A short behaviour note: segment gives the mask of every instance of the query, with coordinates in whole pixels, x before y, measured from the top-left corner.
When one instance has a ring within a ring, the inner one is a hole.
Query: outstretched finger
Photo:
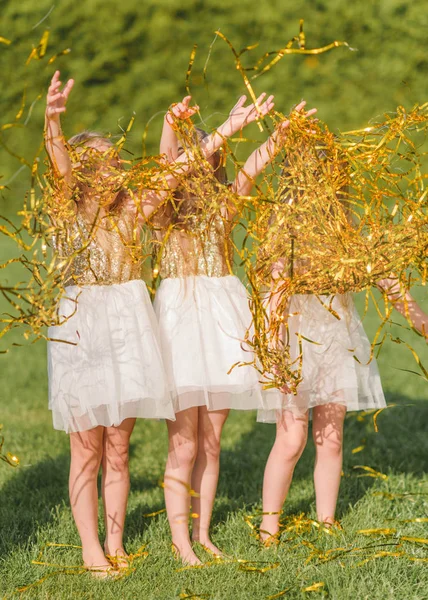
[[[59,81],[60,73],[60,71],[58,70],[57,69],[52,77],[51,81],[51,85],[57,84],[55,83]]]
[[[246,95],[242,95],[238,100],[236,104],[234,106],[232,110],[232,112],[236,109],[242,107],[245,103],[247,99]]]
[[[62,83],[58,80],[55,80],[54,82],[53,80],[49,86],[48,90],[50,91],[54,91],[60,88],[61,84]]]
[[[62,92],[65,97],[66,101],[74,85],[74,81],[73,79],[69,79],[66,84]]]
[[[185,97],[184,97],[181,103],[184,107],[188,108],[191,98],[191,96],[189,95]]]
[[[256,100],[254,104],[255,104],[256,107],[260,107],[263,102],[266,95],[266,94],[264,91]]]
[[[288,128],[290,124],[290,120],[288,119],[279,124],[279,129],[282,131]]]
[[[54,95],[48,94],[47,98],[47,102],[49,103],[53,103],[60,99],[62,97],[62,93],[60,92],[61,93],[53,94]]]
[[[307,112],[305,116],[308,117],[309,117],[316,113],[318,109],[314,108],[312,109],[311,109]]]
[[[180,102],[179,102],[172,107],[171,112],[177,117],[179,117],[184,110],[183,104]]]
[[[293,109],[297,112],[301,112],[304,108],[306,104],[306,101],[302,101]]]
[[[271,111],[274,106],[274,101],[273,103],[274,96],[272,95],[268,97],[268,98],[263,104],[261,107],[261,110],[264,115]]]

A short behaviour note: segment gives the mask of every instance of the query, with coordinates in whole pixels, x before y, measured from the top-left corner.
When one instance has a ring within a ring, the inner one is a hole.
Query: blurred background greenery
[[[71,76],[76,80],[64,126],[65,133],[70,136],[87,127],[115,134],[125,127],[135,112],[136,121],[126,147],[137,156],[141,155],[143,134],[148,123],[147,153],[157,153],[163,111],[185,94],[186,71],[193,45],[198,45],[190,83],[190,89],[208,128],[218,124],[245,88],[229,47],[213,33],[218,30],[228,37],[237,50],[252,44],[259,45],[241,57],[245,66],[250,67],[266,52],[281,49],[299,31],[299,19],[303,18],[308,48],[320,47],[334,40],[346,40],[354,51],[341,47],[317,56],[287,55],[269,72],[254,81],[255,92],[266,90],[276,94],[276,108],[286,113],[301,97],[319,109],[319,117],[335,130],[356,129],[400,104],[408,107],[427,98],[428,86],[427,30],[428,16],[426,0],[329,0],[256,2],[252,0],[189,0],[185,3],[174,0],[86,0],[80,3],[70,0],[61,0],[53,4],[51,0],[3,0],[0,35],[12,41],[10,45],[0,44],[0,65],[3,82],[1,124],[14,122],[25,90],[26,105],[18,127],[1,131],[1,165],[5,183],[15,175],[21,163],[5,151],[5,145],[15,154],[31,162],[41,143],[45,92],[53,70],[60,68],[63,80]],[[29,168],[23,168],[4,194],[4,200],[18,207],[29,178]],[[46,57],[26,63],[32,47],[37,45],[46,29],[50,34]],[[72,50],[49,65],[48,58],[67,48]],[[261,136],[254,126],[254,136]]]

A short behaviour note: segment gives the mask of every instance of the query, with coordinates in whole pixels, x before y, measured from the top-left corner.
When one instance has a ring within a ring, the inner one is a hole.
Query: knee
[[[342,436],[337,435],[337,432],[332,433],[331,431],[329,435],[328,432],[324,432],[323,435],[314,436],[316,451],[317,455],[321,456],[325,456],[331,458],[341,458],[343,446],[342,441]]]
[[[168,462],[169,466],[173,468],[192,468],[196,459],[198,448],[198,444],[196,439],[188,439],[184,440],[181,440],[177,443],[170,444]]]
[[[71,471],[78,471],[85,474],[88,477],[96,477],[99,471],[102,457],[102,448],[92,449],[87,448],[86,447],[75,444],[71,446],[71,460],[70,467]]]
[[[296,463],[298,461],[302,454],[307,442],[307,432],[301,432],[301,435],[288,435],[277,437],[276,444],[280,453],[281,453],[282,458],[288,461]]]

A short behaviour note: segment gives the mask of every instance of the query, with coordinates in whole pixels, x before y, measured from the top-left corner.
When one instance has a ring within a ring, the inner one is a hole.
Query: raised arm
[[[282,147],[282,141],[286,135],[286,131],[291,121],[288,119],[279,124],[279,125],[272,135],[257,149],[248,158],[244,166],[238,173],[232,185],[232,190],[236,193],[244,196],[249,194],[255,182],[255,178],[262,173],[269,163],[271,163]],[[318,109],[312,109],[305,113],[304,108],[307,102],[303,101],[293,110],[300,113],[307,118],[316,113]]]
[[[181,102],[172,105],[166,114],[164,120],[160,144],[160,154],[165,156],[168,162],[172,162],[178,158],[178,140],[176,134],[176,120],[186,120],[192,117],[195,113],[199,111],[199,105],[189,106],[191,96],[185,96]]]
[[[245,107],[246,97],[245,95],[241,97],[231,111],[226,121],[215,131],[201,141],[200,147],[205,158],[208,158],[218,150],[227,138],[233,135],[255,120],[268,114],[274,108],[274,96],[270,95],[265,101],[266,93],[262,93],[257,99],[255,103]]]
[[[398,278],[390,277],[378,281],[377,286],[381,291],[385,293],[395,309],[403,315],[411,324],[415,329],[419,331],[428,343],[428,316],[421,308],[408,291],[406,291],[403,295]]]
[[[246,96],[241,97],[231,111],[226,121],[215,131],[201,141],[199,148],[205,158],[208,158],[218,150],[227,138],[233,135],[261,116],[265,116],[274,107],[273,96],[269,96],[267,100],[263,100],[267,94],[262,93],[256,101],[257,107],[254,103],[245,108]],[[169,192],[177,187],[182,177],[192,169],[192,164],[195,158],[195,150],[191,148],[184,151],[175,161],[170,164],[168,169],[152,178],[152,182],[159,188],[161,183],[163,189],[159,191],[145,190],[142,195],[141,204],[144,217],[148,218],[168,196]]]
[[[63,178],[66,184],[71,184],[72,164],[65,142],[64,136],[62,132],[60,120],[60,115],[66,111],[66,102],[75,82],[72,78],[68,81],[61,92],[60,72],[56,71],[52,78],[48,91],[47,98],[47,103],[45,115],[45,141],[46,149],[50,159],[52,167],[59,176]]]

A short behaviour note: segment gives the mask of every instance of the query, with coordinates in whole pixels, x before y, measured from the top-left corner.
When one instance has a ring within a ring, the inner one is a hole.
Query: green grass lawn
[[[163,493],[158,483],[162,476],[167,446],[166,423],[139,420],[131,442],[131,491],[126,529],[126,547],[135,553],[144,543],[147,557],[135,560],[133,573],[118,581],[95,581],[87,574],[58,573],[58,567],[32,565],[47,542],[78,545],[78,537],[72,520],[67,491],[69,457],[67,435],[53,430],[47,404],[47,380],[44,342],[12,348],[8,354],[0,355],[1,422],[4,423],[5,449],[20,456],[21,466],[15,469],[0,462],[0,597],[18,597],[16,590],[51,574],[46,580],[22,593],[22,598],[149,599],[192,598],[227,599],[265,599],[288,589],[283,598],[384,599],[428,599],[428,564],[411,558],[428,558],[428,543],[398,540],[403,536],[428,539],[428,523],[404,521],[428,516],[428,423],[427,382],[404,369],[418,370],[413,358],[405,347],[388,341],[382,349],[379,361],[388,402],[399,405],[382,413],[378,420],[380,431],[375,433],[371,417],[359,420],[352,414],[346,418],[344,473],[337,512],[344,529],[331,536],[312,526],[306,532],[290,528],[278,548],[261,549],[245,519],[261,510],[261,487],[263,470],[274,436],[274,426],[255,423],[255,413],[232,413],[224,431],[220,482],[213,518],[213,539],[232,559],[221,564],[212,564],[202,549],[197,552],[209,563],[205,568],[182,570],[172,555],[165,513],[152,517],[144,516],[163,509]],[[310,442],[297,467],[291,491],[284,510],[284,517],[292,525],[292,517],[304,513],[313,519],[315,515],[312,481],[313,447]],[[67,567],[80,564],[79,550],[65,547],[44,550],[42,561]],[[410,340],[422,359],[427,357],[427,345],[412,332],[404,332],[396,326],[394,330]],[[362,535],[358,529],[394,528],[392,535]],[[354,549],[344,554],[330,553],[328,562],[317,556],[317,549],[324,552],[335,548]],[[363,476],[367,472],[353,467],[364,464],[384,474],[387,478]],[[372,310],[364,323],[370,335],[375,331],[377,319]],[[426,292],[422,289],[418,295],[427,309]],[[375,553],[387,551],[398,555],[372,557]],[[322,581],[323,585],[310,592],[304,590]],[[8,341],[19,341],[18,332],[13,332]],[[361,445],[365,448],[356,454],[351,451]]]

